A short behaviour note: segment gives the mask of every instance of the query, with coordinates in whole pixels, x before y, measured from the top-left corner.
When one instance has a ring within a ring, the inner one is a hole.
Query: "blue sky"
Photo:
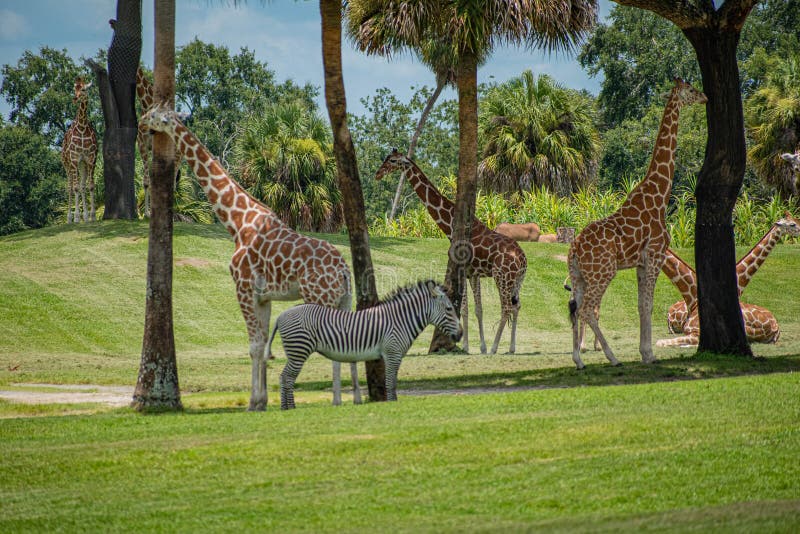
[[[307,82],[323,87],[318,2],[281,0],[265,3],[254,0],[235,8],[226,0],[176,0],[176,46],[182,46],[197,36],[204,41],[227,46],[233,53],[244,47],[253,50],[258,60],[266,62],[279,81],[290,78],[301,84]],[[75,59],[92,56],[100,48],[108,48],[112,34],[107,21],[115,16],[116,0],[3,0],[0,4],[0,64],[16,64],[25,49],[37,50],[43,45],[66,50]],[[388,60],[362,55],[346,43],[343,50],[343,64],[349,111],[359,113],[363,108],[358,100],[373,94],[379,87],[387,87],[404,100],[411,97],[411,86],[434,85],[434,78],[426,68],[407,55]],[[600,79],[592,79],[580,68],[574,55],[562,53],[552,55],[523,49],[503,48],[497,50],[479,73],[480,81],[503,81],[529,68],[536,74],[548,73],[568,87],[598,92]],[[143,63],[153,67],[153,1],[143,0]],[[603,18],[610,11],[610,0],[600,0],[600,14]],[[0,113],[7,118],[9,106],[0,98]]]

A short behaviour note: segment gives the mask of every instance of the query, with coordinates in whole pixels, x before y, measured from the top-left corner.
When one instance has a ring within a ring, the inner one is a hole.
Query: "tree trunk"
[[[137,120],[135,112],[135,94],[136,72],[139,62],[142,44],[141,31],[141,0],[117,0],[117,19],[111,22],[114,33],[108,52],[108,76],[101,80],[98,70],[98,85],[101,95],[106,126],[103,149],[105,197],[104,219],[135,219],[137,215],[134,181],[135,169],[135,145],[137,129]]]
[[[452,225],[452,233],[445,282],[455,309],[460,312],[462,295],[466,298],[466,276],[473,257],[471,238],[477,190],[477,129],[478,100],[477,95],[477,59],[474,53],[461,53],[457,76],[457,83],[459,106],[459,157],[458,180]],[[429,352],[435,352],[441,349],[451,350],[454,345],[452,339],[436,328]]]
[[[696,52],[702,73],[703,89],[708,98],[707,111],[708,136],[705,159],[697,180],[696,194],[697,204],[695,255],[698,281],[698,304],[700,324],[700,338],[698,350],[729,354],[752,355],[745,333],[738,297],[735,248],[732,214],[743,180],[746,162],[746,152],[743,115],[736,52],[740,33],[731,26],[727,31],[707,28],[687,28],[683,30]]]
[[[174,144],[167,134],[159,132],[154,134],[152,159],[150,236],[148,246],[147,286],[144,336],[140,368],[132,406],[140,410],[182,410],[181,403],[174,340],[172,312],[172,243],[174,188]],[[174,106],[175,74],[175,47],[174,43],[175,13],[175,0],[155,0],[155,25],[154,98],[156,103],[168,103]]]
[[[334,150],[337,167],[337,175],[351,248],[356,300],[356,309],[361,310],[378,304],[377,291],[371,257],[363,194],[360,182],[355,151],[346,120],[346,102],[341,59],[341,13],[342,5],[340,0],[320,0],[322,35],[322,50],[324,70],[326,103],[334,137]],[[365,362],[370,401],[386,401],[384,361]]]
[[[437,87],[428,100],[420,116],[417,126],[409,144],[407,155],[408,159],[413,159],[414,154],[417,143],[429,115],[442,91],[445,86],[445,81],[437,81]],[[389,219],[394,220],[402,193],[403,187],[405,180],[405,171],[400,176],[394,199],[391,208]]]

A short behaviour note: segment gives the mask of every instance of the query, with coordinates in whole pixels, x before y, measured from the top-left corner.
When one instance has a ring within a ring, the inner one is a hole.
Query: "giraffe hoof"
[[[621,362],[618,361],[611,364],[614,367],[619,367],[623,366],[622,362]]]
[[[585,365],[580,365],[582,366],[577,366],[576,370],[578,371],[582,371],[586,369]]]

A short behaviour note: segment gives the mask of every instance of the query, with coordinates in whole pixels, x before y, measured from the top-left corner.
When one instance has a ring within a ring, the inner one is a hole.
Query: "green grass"
[[[653,530],[793,531],[800,520],[799,446],[800,434],[800,291],[793,282],[800,262],[800,245],[779,245],[743,295],[744,300],[773,310],[784,332],[778,345],[753,345],[757,359],[695,354],[691,349],[654,348],[660,363],[645,366],[639,359],[635,272],[621,271],[602,302],[601,323],[623,366],[612,369],[600,352],[585,352],[586,371],[575,372],[570,356],[571,336],[566,310],[564,244],[523,243],[530,264],[523,291],[516,354],[480,355],[474,318],[470,324],[471,354],[426,355],[431,330],[424,332],[401,365],[399,403],[330,408],[330,362],[312,356],[298,379],[298,409],[288,414],[278,410],[277,375],[285,362],[279,345],[269,368],[269,411],[264,414],[246,413],[250,368],[246,336],[227,266],[234,245],[220,226],[175,225],[175,334],[185,414],[148,416],[92,404],[34,405],[0,402],[0,531],[191,531],[204,530],[329,531],[346,529],[406,531]],[[138,369],[143,325],[147,232],[145,223],[105,222],[49,228],[0,238],[0,332],[0,389],[37,390],[29,383],[134,385]],[[379,292],[422,278],[442,278],[448,242],[437,239],[372,238]],[[679,293],[661,276],[654,306],[654,339],[668,336],[663,314]],[[490,344],[499,318],[497,291],[490,280],[483,281],[485,323]],[[346,235],[328,238],[349,257]],[[273,318],[291,303],[276,304]],[[508,349],[508,329],[499,350]]]

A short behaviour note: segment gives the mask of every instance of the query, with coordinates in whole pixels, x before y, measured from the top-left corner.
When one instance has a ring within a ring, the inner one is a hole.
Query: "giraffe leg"
[[[646,261],[644,265],[637,266],[638,300],[638,307],[640,323],[640,340],[639,351],[642,357],[643,363],[652,363],[656,361],[655,357],[652,350],[652,317],[654,286],[655,276],[651,273],[654,269],[651,265],[651,261]]]
[[[68,199],[67,206],[67,223],[69,224],[73,223],[72,198],[72,187],[73,182],[70,171],[67,169],[67,184],[66,186]]]
[[[483,315],[480,276],[474,275],[470,281],[472,287],[475,306],[475,314],[478,325],[481,348],[481,354],[486,354],[487,349],[485,339],[485,335],[483,323]],[[496,351],[496,343],[492,353],[493,355]],[[465,301],[468,299],[465,293]]]
[[[462,350],[467,353],[469,352],[468,320],[469,307],[468,303],[468,299],[466,283],[462,295],[461,311],[462,329]]]
[[[89,219],[89,215],[87,207],[86,194],[86,177],[87,173],[85,160],[84,162],[79,163],[79,178],[80,182],[79,184],[80,200],[82,211],[82,221],[87,223]]]
[[[78,181],[77,176],[73,182],[73,189],[74,211],[74,222],[78,224],[80,217],[80,207],[79,200],[80,202],[78,187]]]
[[[95,162],[93,159],[88,167],[88,187],[90,199],[90,210],[89,215],[91,221],[96,221],[95,189],[94,173],[95,167]]]

